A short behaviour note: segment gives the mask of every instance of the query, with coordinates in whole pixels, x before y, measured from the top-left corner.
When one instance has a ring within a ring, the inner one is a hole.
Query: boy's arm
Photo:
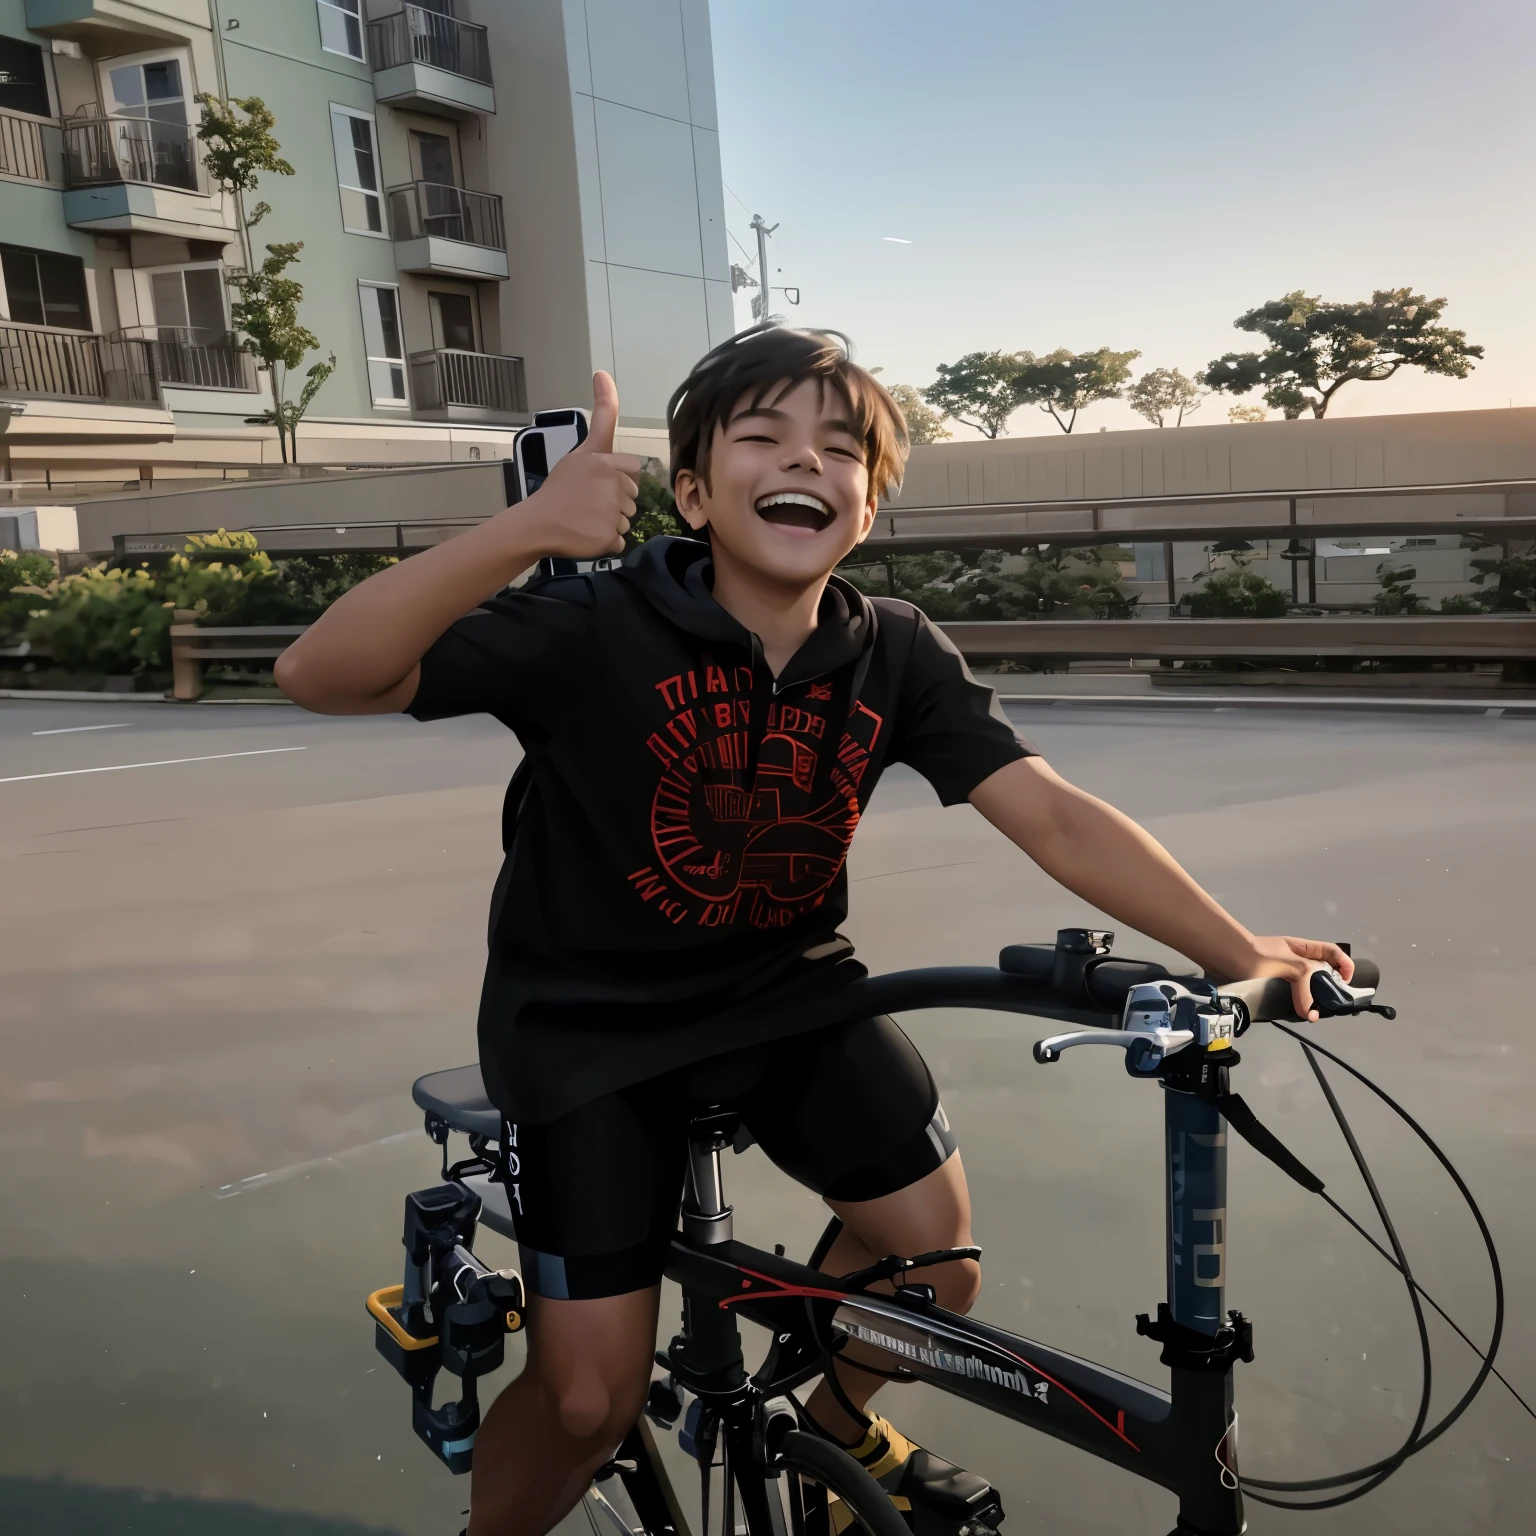
[[[1328,964],[1349,980],[1354,963],[1336,944],[1295,938],[1255,936],[1211,898],[1146,831],[1116,809],[1064,781],[1038,756],[1019,760],[991,774],[969,795],[972,804],[1055,880],[1102,911],[1186,955],[1217,976],[1236,980],[1271,975],[1290,980],[1298,1017],[1316,1019],[1308,988],[1310,972]]]
[[[275,675],[278,686],[294,701],[315,712],[338,714],[388,713],[406,708],[416,694],[420,659],[447,628],[548,554],[592,558],[621,552],[630,516],[634,514],[640,458],[611,452],[619,401],[613,379],[601,372],[594,376],[594,407],[589,435],[582,445],[565,456],[534,495],[459,536],[380,572],[342,596],[278,659]]]

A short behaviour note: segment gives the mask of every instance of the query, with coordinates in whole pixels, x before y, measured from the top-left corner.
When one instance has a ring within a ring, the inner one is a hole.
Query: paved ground
[[[456,1532],[464,1493],[409,1436],[405,1392],[373,1354],[361,1296],[397,1277],[400,1197],[434,1173],[406,1088],[418,1072],[471,1059],[485,905],[496,864],[496,812],[516,746],[490,722],[318,721],[286,708],[142,708],[0,703],[0,1063],[0,1507],[27,1531],[332,1535],[365,1528],[427,1536]],[[1536,1159],[1536,1075],[1526,1029],[1533,965],[1528,926],[1536,724],[1516,719],[1152,710],[1027,706],[1019,715],[1058,767],[1142,819],[1251,925],[1351,936],[1380,956],[1402,1016],[1329,1031],[1439,1134],[1483,1202],[1502,1245],[1511,1305],[1502,1364],[1528,1394],[1536,1385],[1536,1256],[1528,1210]],[[1035,1068],[1029,1024],[996,1015],[931,1014],[906,1021],[939,1076],[976,1191],[988,1318],[1149,1377],[1159,1368],[1130,1321],[1162,1295],[1157,1094],[1102,1056]],[[1410,1316],[1392,1274],[1316,1203],[1240,1147],[1234,1149],[1230,1299],[1257,1318],[1259,1360],[1240,1374],[1244,1471],[1259,1476],[1318,1475],[1388,1452],[1412,1420],[1416,1383]],[[855,937],[871,967],[988,960],[1002,944],[1093,918],[966,810],[941,811],[923,783],[899,771],[882,786],[854,850]],[[902,1427],[999,1481],[1013,1532],[1167,1532],[1172,1508],[1164,1495],[918,1387],[895,1399]],[[1364,1504],[1310,1519],[1317,1532],[1517,1532],[1536,1497],[1535,1429],[1495,1384],[1456,1429]],[[1342,1088],[1428,1288],[1479,1336],[1491,1309],[1472,1227],[1426,1155],[1357,1092]],[[1241,1074],[1246,1096],[1357,1211],[1366,1203],[1294,1047],[1256,1033]],[[805,1251],[821,1224],[816,1205],[751,1152],[729,1167],[741,1236]],[[1441,1404],[1469,1373],[1469,1354],[1442,1330]],[[1289,1530],[1295,1518],[1253,1509],[1254,1532]],[[1149,942],[1122,934],[1122,953],[1156,954]]]

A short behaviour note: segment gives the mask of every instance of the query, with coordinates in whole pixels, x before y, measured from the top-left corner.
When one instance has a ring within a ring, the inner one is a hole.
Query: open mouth
[[[756,513],[765,520],[778,526],[811,532],[820,532],[834,521],[836,513],[822,500],[813,494],[800,492],[779,492],[762,497],[755,504]]]

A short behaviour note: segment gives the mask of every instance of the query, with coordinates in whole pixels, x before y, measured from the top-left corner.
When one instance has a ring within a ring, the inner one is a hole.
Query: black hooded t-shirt
[[[811,636],[775,680],[755,637],[713,600],[708,545],[666,537],[642,544],[613,572],[546,579],[500,595],[450,627],[422,659],[419,689],[407,711],[421,721],[488,712],[517,734],[526,756],[508,791],[503,830],[506,858],[491,901],[488,965],[478,1018],[482,1067],[491,1097],[513,1120],[544,1122],[596,1097],[716,1054],[798,1032],[796,998],[866,974],[837,930],[847,913],[846,855],[861,813],[887,763],[904,762],[925,776],[946,805],[960,803],[995,770],[1032,753],[947,639],[910,604],[866,597],[840,577],[829,580]]]

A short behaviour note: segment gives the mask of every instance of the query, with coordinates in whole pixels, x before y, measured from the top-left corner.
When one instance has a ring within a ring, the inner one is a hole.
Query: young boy
[[[705,1104],[732,1104],[775,1164],[822,1195],[845,1226],[824,1267],[843,1274],[885,1255],[970,1245],[969,1195],[954,1138],[923,1059],[889,1018],[807,1032],[796,1001],[864,972],[837,931],[846,914],[845,853],[884,766],[914,766],[949,805],[968,801],[1049,874],[1092,905],[1226,977],[1287,976],[1309,1018],[1308,974],[1324,964],[1351,975],[1351,960],[1333,944],[1249,934],[1128,818],[1060,779],[1016,732],[950,643],[910,604],[866,597],[831,572],[871,530],[879,497],[900,480],[907,435],[896,403],[831,334],[759,328],[714,349],[674,394],[668,413],[676,507],[696,539],[652,539],[610,573],[556,578],[502,591],[542,557],[618,554],[635,507],[637,458],[612,452],[619,399],[612,379],[597,373],[590,434],[533,496],[466,534],[382,572],[341,598],[279,662],[278,683],[300,705],[328,713],[493,714],[517,734],[527,756],[510,789],[478,1031],[489,1095],[518,1127],[517,1217],[524,1281],[533,1296],[527,1368],[491,1408],[476,1443],[470,1536],[542,1536],[575,1502],[638,1415],[648,1387],[664,1255],[677,1218],[689,1116]],[[822,1431],[851,1447],[893,1492],[904,1490],[912,1446],[881,1418],[856,1417],[884,1379],[845,1362],[808,1405]],[[951,1262],[926,1273],[944,1307],[966,1311],[980,1286],[975,1262]]]

